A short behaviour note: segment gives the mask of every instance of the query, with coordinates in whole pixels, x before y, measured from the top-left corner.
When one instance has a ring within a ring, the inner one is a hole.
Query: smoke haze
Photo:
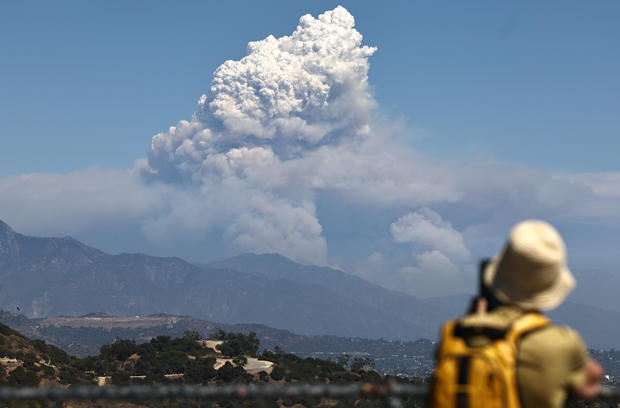
[[[20,232],[81,235],[109,229],[134,229],[143,241],[137,248],[191,246],[193,260],[212,260],[215,256],[250,251],[261,253],[276,252],[302,263],[339,266],[381,285],[424,296],[458,293],[469,290],[477,257],[497,252],[511,224],[524,218],[545,218],[568,230],[583,224],[620,227],[620,176],[616,174],[558,174],[514,164],[492,163],[464,166],[432,163],[398,140],[411,131],[377,119],[377,107],[368,82],[369,61],[378,48],[364,44],[352,15],[341,6],[317,16],[304,15],[292,35],[276,38],[272,36],[248,44],[246,56],[237,61],[226,61],[216,70],[209,88],[199,99],[195,114],[153,137],[148,157],[138,159],[133,169],[91,168],[68,174],[31,174],[0,179],[0,217]],[[352,257],[335,252],[339,239],[359,243],[359,253]],[[341,210],[317,205],[322,197],[338,200]],[[369,220],[378,220],[380,230],[359,230]],[[342,208],[351,210],[358,218],[350,218]]]

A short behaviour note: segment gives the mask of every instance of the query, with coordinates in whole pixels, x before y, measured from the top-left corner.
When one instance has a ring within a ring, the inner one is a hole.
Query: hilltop
[[[341,358],[336,361],[311,358],[301,358],[277,348],[259,353],[259,341],[253,332],[248,335],[219,331],[213,336],[213,340],[204,340],[196,332],[187,332],[181,337],[159,336],[146,343],[138,344],[131,340],[118,338],[111,344],[102,346],[98,355],[80,359],[69,356],[61,350],[38,340],[31,340],[0,323],[0,353],[3,369],[0,383],[9,385],[20,386],[89,384],[93,385],[164,384],[176,383],[209,385],[239,383],[275,383],[294,382],[317,383],[338,383],[365,382],[380,383],[391,380],[409,383],[407,379],[381,376],[374,369],[373,361],[367,358],[357,357],[352,360]],[[291,406],[307,407],[320,405],[324,407],[336,407],[353,406],[357,401],[338,401],[333,399],[299,398],[284,397],[261,401],[260,405],[276,408]],[[230,407],[230,400],[213,401],[213,407]],[[127,406],[126,402],[106,402],[107,406]],[[183,400],[184,406],[195,406],[200,403]],[[93,406],[94,403],[83,402],[79,406]],[[243,406],[254,406],[255,402],[249,401]]]
[[[429,340],[418,340],[414,342],[406,342],[330,336],[304,336],[258,324],[241,324],[235,325],[211,322],[185,316],[162,315],[142,317],[115,317],[107,315],[97,314],[81,317],[58,317],[31,319],[6,312],[0,312],[0,321],[18,330],[31,338],[42,339],[57,345],[74,356],[83,357],[98,354],[101,347],[121,338],[134,341],[138,344],[148,342],[159,336],[181,337],[188,331],[195,332],[202,337],[209,338],[220,330],[246,334],[254,332],[260,341],[261,351],[279,348],[300,357],[327,358],[337,359],[347,355],[353,357],[371,358],[375,363],[377,371],[384,374],[396,374],[408,376],[427,377],[432,369],[435,344]]]
[[[63,384],[71,384],[76,377],[76,370],[71,365],[79,360],[70,356],[64,351],[41,340],[31,340],[7,326],[0,324],[0,363],[2,370],[0,374],[0,383],[15,386],[29,386]]]
[[[165,384],[176,383],[214,385],[241,383],[321,383],[342,384],[359,382],[384,383],[388,381],[409,382],[421,382],[417,379],[409,380],[397,377],[382,376],[375,371],[373,359],[357,357],[352,360],[344,356],[337,359],[302,358],[286,353],[279,348],[259,352],[259,342],[254,333],[248,335],[218,331],[211,340],[203,340],[196,332],[187,332],[181,337],[158,336],[147,343],[137,344],[133,341],[119,338],[111,344],[102,346],[98,355],[82,359],[70,357],[61,350],[40,340],[31,340],[0,323],[0,361],[2,365],[0,384],[14,386],[33,386],[42,385],[69,386],[77,384],[106,385],[153,384]],[[295,406],[300,408],[320,406],[325,408],[366,407],[377,406],[377,400],[338,400],[331,398],[295,397],[279,397],[254,401],[237,402],[235,406],[255,406],[275,408],[282,408]],[[128,401],[82,401],[75,406],[84,407],[99,406],[114,407],[127,407],[136,405]],[[589,402],[570,401],[569,407],[610,406],[606,401],[596,400]],[[207,401],[212,408],[231,407],[230,399]],[[187,407],[200,406],[206,402],[184,399],[173,402]],[[174,401],[151,401],[147,406],[167,406]],[[405,406],[420,407],[422,402],[404,399]],[[612,359],[618,353],[610,352],[597,356]]]

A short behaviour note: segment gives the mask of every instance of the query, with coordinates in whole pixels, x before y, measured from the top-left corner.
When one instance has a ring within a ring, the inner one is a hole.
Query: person
[[[575,280],[566,265],[566,254],[565,245],[560,235],[553,226],[543,221],[527,220],[514,226],[504,247],[497,256],[487,262],[482,273],[483,283],[490,291],[492,299],[479,298],[469,314],[457,321],[459,327],[464,327],[464,340],[469,347],[484,347],[494,340],[479,330],[466,331],[466,328],[488,328],[506,331],[510,329],[511,325],[526,314],[539,314],[559,306],[575,285]],[[548,323],[521,335],[517,343],[516,358],[516,382],[518,401],[521,407],[554,408],[563,406],[568,396],[573,396],[579,399],[591,399],[599,393],[603,374],[600,364],[589,358],[584,344],[577,332],[567,327],[552,325],[544,318]],[[489,303],[494,305],[493,310],[486,310]]]

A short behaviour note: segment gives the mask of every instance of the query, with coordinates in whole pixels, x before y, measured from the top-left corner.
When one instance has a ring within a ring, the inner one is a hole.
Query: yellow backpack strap
[[[443,354],[446,347],[451,343],[453,336],[454,327],[456,323],[455,319],[445,322],[442,327],[441,332],[439,347],[436,352],[436,356],[437,358]]]
[[[442,329],[441,338],[443,339],[452,337],[454,333],[454,328],[457,323],[457,320],[450,320],[443,325]]]
[[[440,357],[444,354],[450,354],[461,353],[465,352],[467,348],[466,344],[463,339],[455,335],[455,330],[458,326],[459,320],[455,319],[447,322],[443,325],[441,333],[441,338],[439,347],[437,357]]]
[[[540,313],[532,312],[527,312],[512,323],[505,338],[512,344],[516,345],[524,334],[550,325],[551,323],[550,319]]]

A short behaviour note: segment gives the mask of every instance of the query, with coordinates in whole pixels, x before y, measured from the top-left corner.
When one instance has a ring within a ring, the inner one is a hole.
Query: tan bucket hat
[[[566,252],[565,245],[561,237],[554,227],[544,221],[534,220],[527,220],[515,225],[511,231],[508,241],[503,249],[486,267],[483,274],[484,283],[493,290],[494,294],[501,302],[515,304],[525,309],[538,310],[549,310],[558,306],[575,286],[575,280],[566,265]]]

